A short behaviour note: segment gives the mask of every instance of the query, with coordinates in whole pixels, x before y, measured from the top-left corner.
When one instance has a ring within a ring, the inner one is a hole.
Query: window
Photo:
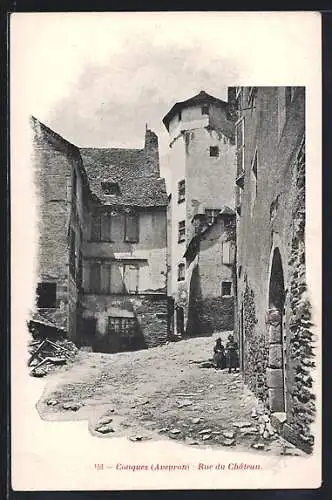
[[[226,241],[222,242],[222,263],[226,265],[232,265],[234,262],[234,243],[231,241]]]
[[[178,281],[184,281],[185,279],[185,265],[184,263],[180,263],[178,266]]]
[[[56,283],[45,282],[38,283],[36,292],[37,296],[37,308],[56,308]]]
[[[178,114],[178,119],[180,122],[182,118],[182,114],[181,110]]]
[[[91,240],[94,241],[101,241],[101,219],[100,215],[93,214],[91,218]]]
[[[230,216],[225,216],[223,217],[224,223],[224,227],[228,229],[230,229],[235,228],[235,221],[234,217]]]
[[[119,184],[114,182],[104,181],[101,184],[103,190],[105,194],[110,195],[118,195],[122,194],[120,192]]]
[[[108,331],[110,334],[115,333],[115,334],[119,333],[125,335],[130,333],[136,326],[136,320],[135,318],[127,317],[108,317]]]
[[[219,147],[217,146],[211,146],[210,149],[210,157],[218,157],[219,155]]]
[[[222,295],[223,297],[227,296],[231,296],[232,282],[230,281],[222,281]]]
[[[244,171],[244,150],[245,146],[244,135],[244,120],[242,117],[236,124],[236,147],[237,169],[237,177],[241,176],[241,175]]]
[[[128,293],[129,294],[133,294],[138,293],[139,268],[137,264],[133,264],[131,263],[129,264],[123,264],[123,275],[124,291]]]
[[[125,217],[125,239],[124,237],[125,242],[136,243],[139,241],[139,223],[137,214],[126,214]]]
[[[178,223],[178,242],[180,243],[185,241],[185,221],[183,220]]]
[[[94,262],[90,264],[90,274],[89,291],[93,293],[100,293],[101,291],[101,264],[97,262]]]
[[[203,105],[201,108],[201,114],[204,115],[209,115],[209,105]]]
[[[91,241],[106,242],[111,242],[112,240],[111,236],[112,216],[107,213],[102,214],[93,214],[91,218]]]
[[[214,224],[212,223],[216,220],[215,219],[220,212],[220,210],[218,209],[205,209],[205,214],[207,223],[210,224]]]
[[[101,294],[122,294],[126,293],[131,294],[136,294],[139,290],[139,263],[127,263],[120,261],[105,261],[94,262],[90,261],[88,265],[89,270],[88,275],[88,284],[87,288],[90,293]]]
[[[185,180],[182,180],[178,182],[178,203],[180,203],[184,201],[185,199]]]

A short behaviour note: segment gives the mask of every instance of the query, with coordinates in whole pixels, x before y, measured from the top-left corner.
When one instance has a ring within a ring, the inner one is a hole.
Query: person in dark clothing
[[[228,336],[228,341],[226,345],[226,355],[227,361],[228,371],[230,374],[233,367],[234,371],[236,371],[239,366],[238,348],[238,344],[234,340],[233,334]]]
[[[225,350],[224,346],[221,342],[221,338],[218,338],[214,347],[214,353],[213,360],[214,364],[217,369],[222,369],[226,367],[226,363]]]

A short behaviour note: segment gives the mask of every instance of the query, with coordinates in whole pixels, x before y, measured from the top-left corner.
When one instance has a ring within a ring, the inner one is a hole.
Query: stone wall
[[[107,352],[115,352],[119,349],[115,342],[108,342],[107,337],[107,333],[108,317],[123,318],[131,318],[136,320],[136,349],[142,348],[153,347],[166,342],[168,337],[168,300],[166,295],[129,295],[117,296],[105,295],[85,294],[83,298],[82,321],[82,332],[85,338],[82,338],[82,343],[93,345],[96,351],[103,349]],[[93,332],[88,332],[85,330],[95,323]]]
[[[77,148],[33,118],[32,125],[34,136],[34,148],[33,157],[34,179],[37,198],[38,250],[37,281],[56,283],[56,308],[43,308],[38,310],[40,315],[55,323],[59,327],[63,328],[74,338],[76,334],[76,306],[78,299],[78,290],[76,284],[69,278],[69,251],[68,230],[71,223],[77,230],[78,235],[82,219],[82,180],[79,167],[80,157]],[[75,199],[72,198],[73,169],[77,171],[77,195]],[[75,222],[71,221],[75,213]]]
[[[258,398],[265,403],[267,402],[268,394],[266,376],[266,372],[268,361],[268,347],[265,332],[260,330],[257,324],[255,294],[246,281],[243,297],[244,325],[243,324],[244,336],[244,373],[245,381]]]
[[[233,297],[215,297],[213,298],[206,298],[201,301],[199,305],[199,314],[198,318],[200,325],[200,329],[202,333],[211,333],[221,331],[229,331],[234,329],[234,301]]]
[[[288,263],[290,271],[290,292],[286,300],[287,324],[289,331],[289,336],[287,348],[289,349],[290,365],[289,375],[291,387],[288,398],[288,421],[293,431],[303,442],[311,447],[314,441],[311,428],[315,415],[315,404],[314,400],[312,370],[315,366],[314,357],[314,341],[311,329],[312,325],[311,307],[306,284],[305,259],[305,153],[303,144],[300,150],[297,160],[294,165],[294,180],[292,188],[294,195],[294,205],[292,213],[293,223],[291,246]]]

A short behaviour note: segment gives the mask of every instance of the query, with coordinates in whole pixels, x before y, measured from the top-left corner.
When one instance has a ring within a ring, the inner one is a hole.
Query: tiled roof
[[[82,157],[84,166],[88,176],[91,191],[104,205],[122,205],[142,207],[163,206],[168,206],[168,201],[165,180],[155,176],[144,177],[144,166],[146,161],[144,149],[92,148],[80,148],[80,152]],[[104,180],[119,183],[120,195],[106,195],[103,190],[101,184]]]
[[[177,102],[165,116],[162,121],[167,129],[167,131],[169,127],[169,123],[174,116],[181,110],[186,107],[204,104],[212,104],[223,107],[227,106],[226,102],[211,95],[206,93],[205,91],[201,91],[201,92],[193,97],[181,102]]]

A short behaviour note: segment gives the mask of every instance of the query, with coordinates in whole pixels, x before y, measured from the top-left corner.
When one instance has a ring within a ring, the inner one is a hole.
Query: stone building
[[[38,315],[68,332],[69,337],[79,344],[91,345],[95,350],[109,352],[155,346],[165,341],[168,333],[167,306],[167,206],[168,202],[164,180],[160,178],[158,143],[158,137],[151,131],[146,129],[144,149],[118,149],[84,148],[80,150],[33,117],[35,177],[39,204],[38,284],[37,288],[36,311]]]
[[[88,196],[87,177],[82,162],[81,156],[78,148],[32,117],[31,122],[33,133],[33,153],[34,175],[38,205],[38,242],[36,307],[38,312],[38,317],[51,322],[58,328],[66,331],[73,340],[78,340],[77,335],[78,312],[82,291],[82,245],[84,222],[84,206]]]
[[[143,149],[112,149],[84,148],[80,150],[92,194],[89,202],[85,207],[85,235],[83,247],[84,262],[83,272],[82,330],[84,337],[84,342],[91,343],[91,337],[95,340],[94,345],[97,350],[114,351],[154,346],[166,341],[168,330],[167,303],[167,207],[168,201],[164,179],[160,179],[158,144],[158,137],[147,128],[145,138],[145,145]]]
[[[273,422],[278,426],[287,438],[309,450],[313,440],[310,430],[315,411],[313,399],[311,369],[313,365],[313,353],[310,306],[306,284],[305,261],[305,89],[300,87],[237,87],[229,89],[228,99],[236,119],[237,174],[236,178],[237,246],[236,267],[237,273],[236,316],[236,332],[239,340],[241,364],[247,383],[271,410]]]
[[[172,175],[169,209],[169,280],[168,287],[174,306],[172,329],[178,335],[192,335],[233,328],[233,303],[234,287],[231,244],[226,245],[226,227],[234,215],[234,189],[235,165],[234,124],[228,112],[228,103],[202,92],[186,101],[176,103],[162,120],[169,134],[169,163]],[[224,247],[225,256],[221,255]]]

